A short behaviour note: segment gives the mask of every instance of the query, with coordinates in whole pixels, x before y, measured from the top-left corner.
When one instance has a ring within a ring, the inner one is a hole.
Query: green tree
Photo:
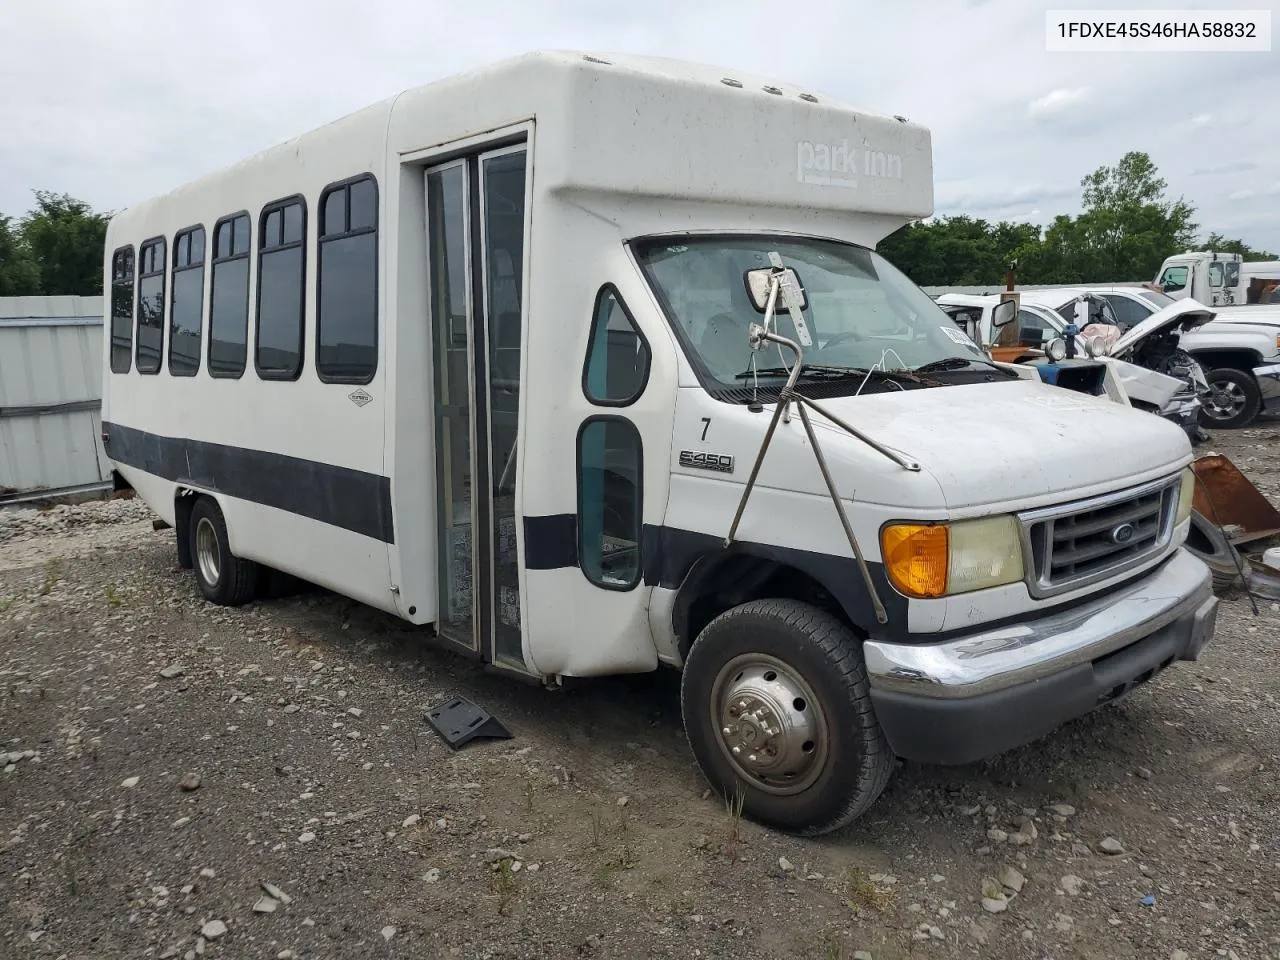
[[[1204,243],[1195,248],[1200,251],[1234,253],[1241,254],[1243,261],[1266,261],[1278,259],[1276,254],[1266,251],[1252,248],[1241,240],[1225,238],[1221,233],[1212,232]]]
[[[39,268],[39,292],[46,294],[94,295],[102,292],[103,252],[106,229],[110,214],[96,214],[88,204],[67,195],[36,190],[36,205],[23,219],[20,227],[23,244]]]
[[[24,242],[21,232],[14,227],[10,218],[0,214],[0,296],[21,296],[38,294],[40,290],[40,272]]]
[[[1130,150],[1115,167],[1101,166],[1081,180],[1083,211],[1078,218],[1074,241],[1085,246],[1072,258],[1084,268],[1083,282],[1102,282],[1154,276],[1166,256],[1191,246],[1198,225],[1193,220],[1194,208],[1181,198],[1174,201],[1166,198],[1167,182],[1160,176],[1148,153]]]

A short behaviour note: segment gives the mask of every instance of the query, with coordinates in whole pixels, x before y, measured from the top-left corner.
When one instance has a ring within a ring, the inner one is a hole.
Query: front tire
[[[190,551],[197,582],[202,593],[208,601],[225,606],[240,606],[255,598],[258,584],[260,569],[255,562],[236,557],[230,550],[226,524],[220,509],[215,501],[207,497],[201,497],[192,508],[189,525]]]
[[[1206,427],[1231,429],[1245,426],[1255,418],[1261,406],[1261,393],[1251,372],[1232,368],[1220,368],[1207,371],[1205,378],[1211,392],[1207,400],[1202,400],[1201,421]]]
[[[869,685],[858,639],[848,627],[826,611],[797,601],[770,599],[747,602],[716,617],[697,638],[684,665],[681,689],[683,721],[695,758],[710,784],[728,800],[741,795],[743,815],[766,825],[802,835],[824,834],[844,826],[865,812],[881,794],[892,772],[893,757],[872,709]]]

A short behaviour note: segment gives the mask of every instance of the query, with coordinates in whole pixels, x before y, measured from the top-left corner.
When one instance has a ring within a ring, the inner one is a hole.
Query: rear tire
[[[1210,388],[1208,400],[1202,399],[1201,422],[1205,427],[1231,429],[1244,427],[1257,416],[1261,406],[1261,393],[1251,372],[1232,368],[1218,368],[1206,372],[1205,378]]]
[[[211,602],[225,606],[240,606],[252,600],[256,595],[260,572],[258,565],[252,561],[241,559],[231,553],[225,520],[216,502],[207,497],[201,497],[192,508],[189,525],[191,554],[197,582],[203,595]]]
[[[893,757],[873,711],[868,680],[858,639],[848,627],[826,611],[797,601],[768,599],[748,602],[719,615],[697,637],[684,666],[681,689],[684,724],[693,753],[706,779],[729,803],[741,796],[743,815],[765,825],[803,835],[823,834],[844,826],[865,812],[883,792],[893,768]]]

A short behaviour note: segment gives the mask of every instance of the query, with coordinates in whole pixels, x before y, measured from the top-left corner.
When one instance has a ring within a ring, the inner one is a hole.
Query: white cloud
[[[219,0],[212,4],[113,0],[107,17],[101,0],[0,1],[0,91],[0,207],[1,212],[18,215],[30,207],[33,187],[68,192],[102,209],[120,209],[407,88],[536,48],[569,48],[656,54],[751,70],[884,113],[904,115],[932,129],[938,212],[999,219],[1039,210],[1044,222],[1078,211],[1082,176],[1136,148],[1150,152],[1172,194],[1195,204],[1203,233],[1237,225],[1247,243],[1280,250],[1280,196],[1264,186],[1280,180],[1273,125],[1265,122],[1280,86],[1280,60],[1274,57],[1118,56],[1045,52],[1044,15],[1049,0],[938,0],[930,5],[881,4],[874,17],[845,0],[810,0],[803,18],[779,20],[774,0],[653,0],[641,5],[595,0],[495,0],[473,5],[403,0]],[[1257,194],[1250,206],[1226,198],[1249,188]],[[911,60],[904,51],[933,51]]]
[[[1089,99],[1091,92],[1090,88],[1085,87],[1056,89],[1041,97],[1031,101],[1028,105],[1028,114],[1033,118],[1042,118],[1054,116],[1061,114]]]
[[[1190,129],[1195,130],[1208,126],[1214,122],[1214,116],[1209,113],[1201,113],[1191,118],[1187,121],[1187,125]]]

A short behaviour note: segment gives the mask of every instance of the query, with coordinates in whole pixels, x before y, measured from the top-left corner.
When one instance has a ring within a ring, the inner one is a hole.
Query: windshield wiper
[[[811,364],[802,364],[800,368],[800,376],[818,379],[837,379],[850,376],[862,376],[866,374],[866,369],[828,366]],[[736,375],[736,379],[749,379],[757,376],[768,377],[789,377],[793,368],[778,366],[753,370],[749,370]]]
[[[937,372],[965,368],[975,364],[980,364],[997,369],[996,365],[988,361],[976,358],[948,357],[925,363],[925,364],[909,369],[913,373],[920,373]]]

